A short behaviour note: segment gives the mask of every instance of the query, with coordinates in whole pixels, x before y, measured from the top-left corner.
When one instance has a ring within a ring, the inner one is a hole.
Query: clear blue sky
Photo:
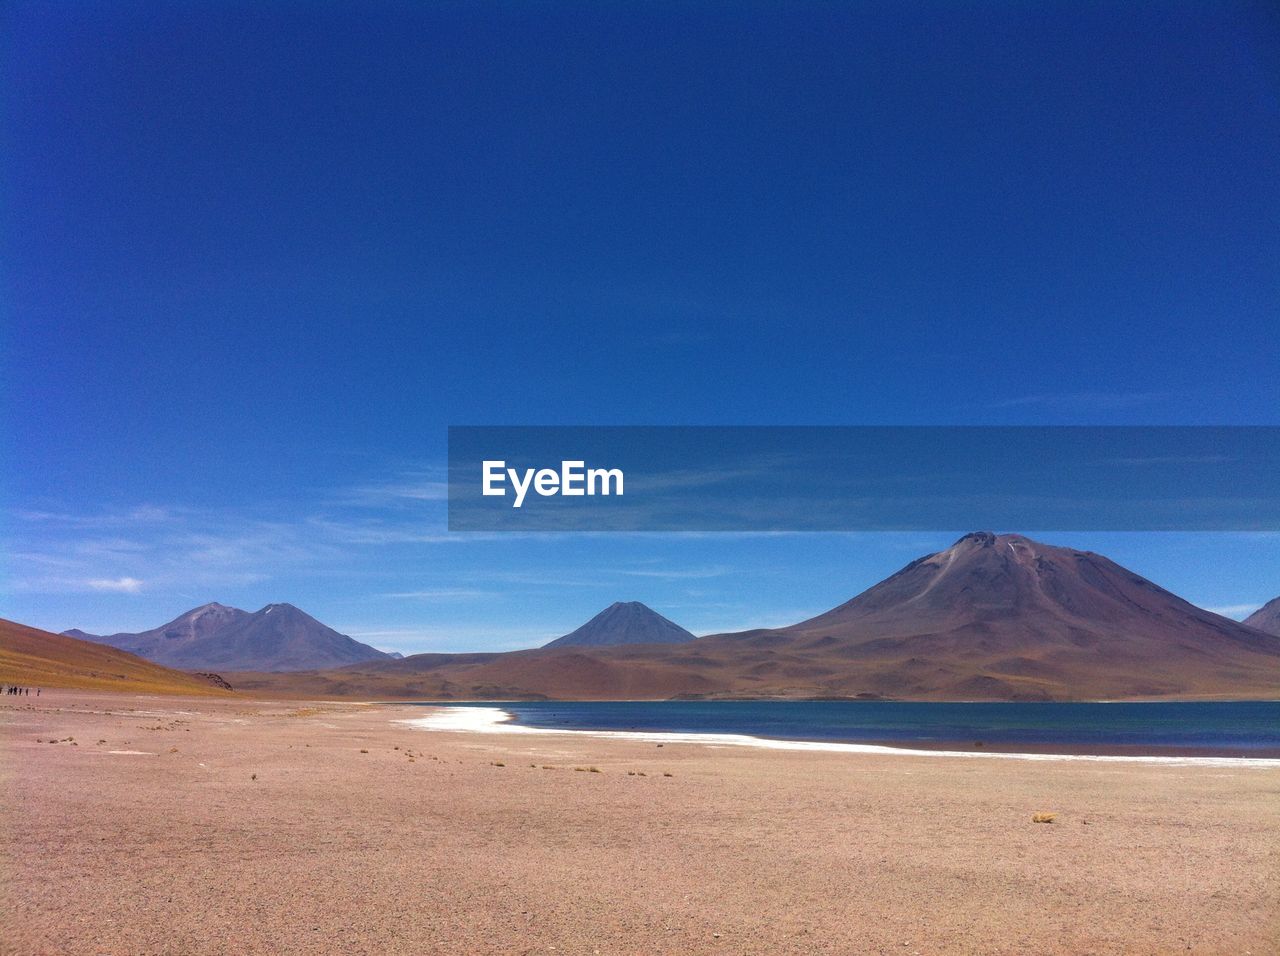
[[[831,606],[968,528],[928,536],[450,537],[439,498],[447,424],[1280,424],[1280,13],[1269,3],[478,4],[7,3],[0,12],[3,441],[0,615],[48,628],[132,629],[155,625],[207,599],[250,607],[287,600],[376,645],[407,650],[517,647],[565,632],[614,599],[642,599],[695,631],[787,622]],[[1075,535],[1056,540],[1102,551],[1203,605],[1240,609],[1280,594],[1280,539],[1259,535]]]

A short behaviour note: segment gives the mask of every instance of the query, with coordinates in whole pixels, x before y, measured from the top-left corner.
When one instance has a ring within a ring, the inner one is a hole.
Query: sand
[[[423,713],[396,706],[143,697],[54,690],[37,699],[0,700],[0,953],[1174,953],[1277,953],[1280,936],[1280,770],[1270,767],[1011,760],[869,753],[839,753],[556,735],[427,731],[397,721]],[[1038,810],[1058,814],[1052,825],[1030,822]]]

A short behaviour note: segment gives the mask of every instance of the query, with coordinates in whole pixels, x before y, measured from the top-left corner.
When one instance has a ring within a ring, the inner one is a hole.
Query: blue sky
[[[251,608],[286,600],[371,643],[406,650],[520,647],[565,632],[614,599],[642,599],[695,631],[789,622],[838,602],[969,528],[899,536],[461,536],[445,532],[440,487],[449,424],[1280,424],[1280,18],[1269,4],[649,4],[16,4],[0,12],[3,113],[0,399],[3,403],[0,615],[47,628],[130,629],[152,626],[209,599]],[[1280,540],[1265,535],[1055,535],[1056,541],[1100,550],[1202,605],[1242,609],[1280,594]]]

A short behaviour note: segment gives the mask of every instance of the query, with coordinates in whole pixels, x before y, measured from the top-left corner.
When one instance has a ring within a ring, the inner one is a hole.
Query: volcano
[[[851,600],[819,616],[782,629],[708,638],[710,644],[738,643],[757,648],[768,647],[791,656],[843,661],[846,674],[832,674],[827,687],[890,695],[1054,699],[1106,696],[1155,696],[1223,692],[1236,683],[1280,688],[1280,639],[1195,606],[1100,554],[1044,544],[1021,535],[978,532],[966,535],[946,550],[922,557]]]
[[[253,613],[212,602],[187,612],[161,627],[138,633],[122,633],[100,636],[74,630],[62,632],[66,636],[96,642],[126,651],[171,668],[194,670],[231,670],[278,671],[326,669],[365,661],[390,659],[387,654],[337,632],[290,604],[271,604]]]
[[[695,635],[639,602],[616,602],[573,631],[546,644],[545,648],[615,646],[633,644],[677,644],[695,640]]]

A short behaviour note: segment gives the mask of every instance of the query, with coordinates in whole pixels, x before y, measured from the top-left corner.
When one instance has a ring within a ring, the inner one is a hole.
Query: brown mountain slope
[[[376,662],[327,671],[297,673],[235,673],[226,676],[238,690],[293,697],[327,696],[378,699],[495,700],[506,699],[663,699],[687,694],[722,695],[732,691],[732,671],[713,664],[711,675],[700,675],[684,659],[666,660],[662,649],[678,645],[627,645],[620,648],[587,648],[543,649],[496,654],[434,654],[409,656],[402,661]]]
[[[754,648],[781,647],[791,654],[812,654],[845,662],[849,671],[826,682],[832,692],[862,691],[893,695],[1100,697],[1151,696],[1280,692],[1280,640],[1197,607],[1098,554],[1042,544],[1022,536],[978,533],[966,536],[944,551],[918,559],[876,586],[823,615],[777,631],[739,638]]]
[[[111,647],[48,632],[0,619],[0,683],[37,688],[67,688],[189,695],[225,695],[229,693],[204,678],[163,667]]]
[[[98,636],[74,629],[63,634],[116,647],[168,667],[195,670],[248,670],[279,671],[333,668],[369,660],[388,659],[388,655],[338,632],[290,604],[274,603],[252,613],[213,602],[191,610],[163,626],[139,633],[121,633]]]
[[[787,628],[708,636],[684,644],[586,648],[550,648],[506,654],[426,655],[301,675],[236,675],[233,683],[273,692],[440,699],[736,697],[874,696],[925,700],[976,700],[1148,698],[1274,698],[1280,695],[1280,639],[1196,607],[1098,554],[1040,544],[1022,536],[976,533],[937,554],[925,556],[830,612]]]
[[[1273,635],[1280,635],[1280,596],[1265,604],[1242,622],[1246,625]]]

